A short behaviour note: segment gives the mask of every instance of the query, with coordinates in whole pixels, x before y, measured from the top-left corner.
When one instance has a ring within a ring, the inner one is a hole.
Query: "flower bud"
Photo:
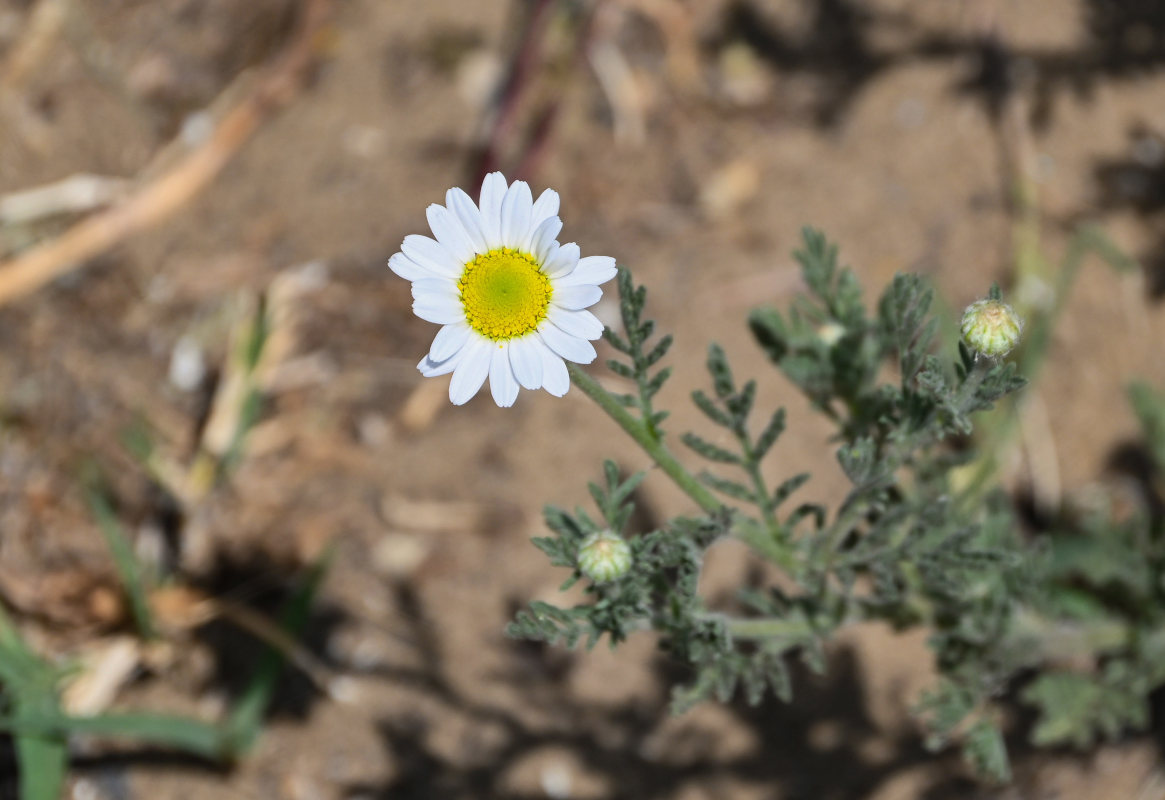
[[[626,574],[632,565],[633,557],[629,544],[616,534],[609,530],[603,530],[590,535],[581,543],[578,556],[578,566],[582,573],[596,583],[602,583],[614,580]]]
[[[1012,350],[1018,343],[1023,326],[1023,321],[1011,306],[997,299],[989,298],[976,301],[967,308],[962,319],[961,330],[965,343],[976,352],[992,358],[1002,357]]]
[[[819,327],[817,331],[818,338],[828,347],[832,347],[838,343],[847,333],[847,329],[843,326],[835,322],[831,322]]]

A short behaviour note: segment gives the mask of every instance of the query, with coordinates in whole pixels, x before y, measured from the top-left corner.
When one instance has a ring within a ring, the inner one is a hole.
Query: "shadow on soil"
[[[926,29],[909,16],[893,11],[871,9],[856,0],[804,0],[799,21],[794,24],[772,18],[756,0],[737,0],[724,14],[718,32],[707,45],[715,49],[734,42],[745,44],[777,75],[806,77],[816,80],[813,118],[823,128],[837,125],[864,88],[888,68],[917,62],[950,61],[967,64],[967,72],[954,89],[980,96],[993,116],[997,115],[1007,93],[1021,82],[1035,89],[1034,122],[1039,129],[1050,123],[1056,99],[1065,90],[1088,100],[1102,81],[1134,78],[1165,67],[1165,5],[1117,0],[1088,0],[1084,6],[1080,42],[1071,48],[1011,48],[988,23],[976,31],[970,20],[960,34]]]
[[[1126,154],[1122,157],[1099,160],[1093,170],[1099,189],[1101,206],[1106,209],[1127,209],[1136,213],[1156,240],[1139,258],[1145,271],[1147,290],[1152,298],[1159,301],[1165,298],[1165,131],[1156,131],[1140,125],[1129,132],[1129,146]]]
[[[416,800],[438,797],[454,800],[533,800],[547,795],[514,779],[517,771],[547,753],[569,753],[579,773],[607,787],[602,796],[614,800],[649,800],[679,796],[685,788],[700,787],[722,792],[726,786],[780,787],[781,798],[813,800],[857,800],[868,797],[889,777],[919,764],[942,764],[946,774],[961,774],[954,756],[929,754],[915,735],[893,735],[877,728],[865,711],[867,705],[854,654],[846,649],[835,653],[825,678],[795,669],[795,699],[790,705],[771,700],[753,709],[738,703],[724,707],[737,724],[747,728],[752,745],[742,754],[723,756],[723,722],[713,727],[697,722],[662,731],[670,715],[662,690],[618,706],[600,706],[573,698],[567,684],[571,671],[581,659],[560,649],[516,641],[509,649],[511,667],[496,676],[497,687],[472,697],[446,679],[440,647],[425,609],[407,587],[399,587],[396,600],[411,624],[409,637],[416,643],[421,663],[414,669],[385,671],[382,677],[412,686],[466,721],[465,739],[475,743],[455,757],[431,741],[433,729],[420,715],[386,718],[378,725],[390,762],[395,765],[395,776],[382,785],[353,785],[344,788],[346,798]],[[933,787],[933,798],[969,798],[982,788],[957,777]],[[546,723],[531,723],[529,714],[514,711],[511,704],[483,699],[492,693],[520,694]],[[686,677],[662,660],[655,664],[659,686],[667,686]]]
[[[962,32],[927,30],[910,17],[890,11],[870,9],[854,0],[804,0],[798,24],[773,18],[754,0],[740,0],[729,7],[708,47],[714,51],[734,43],[746,45],[777,77],[808,79],[812,85],[809,115],[823,129],[838,128],[868,85],[889,69],[918,62],[947,62],[959,65],[960,76],[951,87],[954,92],[977,99],[990,119],[999,124],[1007,99],[1019,88],[1033,99],[1029,122],[1038,133],[1050,128],[1057,106],[1067,94],[1087,103],[1102,84],[1134,80],[1165,69],[1165,3],[1131,3],[1124,0],[1088,0],[1084,6],[1078,43],[1071,47],[1024,48],[1011,46],[992,26],[965,24]],[[1145,267],[1149,295],[1158,301],[1165,297],[1165,131],[1141,128],[1130,132],[1130,151],[1127,157],[1098,160],[1094,171],[1100,189],[1096,205],[1084,213],[1132,209],[1154,233],[1155,243],[1138,256]]]
[[[276,626],[298,589],[304,574],[302,565],[274,563],[268,554],[254,552],[235,557],[223,556],[209,573],[198,581],[197,586],[212,597],[258,615]],[[242,629],[237,622],[221,615],[199,628],[195,634],[214,653],[215,667],[210,684],[214,689],[225,693],[232,703],[245,693],[254,676],[257,664],[262,663],[270,648],[252,633]],[[322,698],[320,691],[299,669],[285,665],[267,711],[267,718],[305,719],[314,703]],[[334,668],[327,655],[326,644],[347,619],[347,615],[337,606],[317,600],[313,603],[303,632],[293,639],[324,667]]]

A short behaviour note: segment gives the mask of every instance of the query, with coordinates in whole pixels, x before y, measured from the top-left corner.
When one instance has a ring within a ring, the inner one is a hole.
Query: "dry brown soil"
[[[130,631],[111,586],[112,566],[80,488],[94,464],[145,560],[173,569],[179,583],[268,613],[296,573],[330,543],[336,554],[305,642],[339,684],[327,699],[299,676],[287,680],[256,752],[229,772],[164,754],[78,742],[73,798],[591,798],[896,800],[900,798],[1161,798],[1165,785],[1151,737],[1132,737],[1093,753],[1018,754],[1015,788],[976,787],[955,756],[926,754],[906,709],[929,680],[925,636],[858,630],[833,647],[829,677],[798,676],[794,704],[707,706],[675,719],[666,714],[667,682],[682,677],[645,635],[618,650],[573,654],[507,641],[501,631],[514,610],[532,599],[552,599],[564,575],[531,546],[544,503],[581,504],[604,456],[634,470],[646,460],[584,397],[523,393],[514,409],[496,409],[486,393],[460,409],[447,405],[444,378],[424,382],[413,369],[435,330],[410,314],[409,286],[384,267],[405,234],[426,232],[424,209],[453,185],[469,186],[490,120],[491,85],[514,57],[523,2],[346,0],[317,44],[320,62],[307,86],[249,142],[212,185],[171,219],[0,312],[0,590],[41,652],[65,659]],[[743,324],[750,307],[788,302],[800,285],[791,252],[805,223],[827,230],[873,296],[896,271],[926,273],[953,308],[1012,278],[1012,185],[1017,168],[1036,183],[1043,251],[1057,264],[1075,225],[1094,220],[1145,269],[1121,276],[1095,260],[1084,265],[1033,398],[1029,429],[1037,456],[1017,456],[1008,480],[1039,484],[1055,498],[1110,479],[1110,453],[1137,430],[1122,389],[1136,375],[1165,387],[1165,265],[1165,16],[1154,3],[1088,1],[614,0],[604,3],[578,55],[579,25],[557,16],[498,155],[500,166],[561,194],[565,238],[634,268],[662,329],[675,332],[674,377],[662,395],[676,432],[701,424],[685,397],[702,383],[705,343],[721,341],[741,375],[758,374],[764,406],[788,405],[791,422],[772,472],[818,471],[804,498],[829,500],[841,485],[822,423],[766,364]],[[17,86],[0,83],[0,196],[82,173],[149,181],[232,104],[291,35],[292,0],[72,0],[66,22]],[[190,502],[167,496],[126,444],[127,431],[145,431],[179,472],[188,468],[228,361],[230,335],[261,295],[281,310],[279,350],[265,367],[261,416],[231,477]],[[257,648],[222,617],[185,619],[178,595],[163,644],[139,651],[141,670],[110,699],[114,706],[218,715],[245,680]],[[7,254],[61,234],[74,219],[63,217],[0,227]],[[0,58],[21,45],[35,2],[0,0]],[[709,590],[723,591],[747,569],[748,556],[728,543],[712,554]],[[169,377],[181,341],[203,355],[208,379],[183,389]],[[662,475],[649,477],[642,499],[655,516],[688,508]],[[524,140],[544,108],[557,113],[532,157]]]

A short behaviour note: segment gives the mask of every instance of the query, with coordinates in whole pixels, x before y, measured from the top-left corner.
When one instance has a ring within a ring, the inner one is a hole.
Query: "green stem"
[[[130,603],[130,607],[140,635],[145,639],[154,639],[156,633],[148,600],[146,584],[139,563],[128,538],[122,528],[121,524],[105,496],[97,486],[86,489],[86,498],[113,559],[118,574]]]
[[[776,516],[774,505],[755,453],[746,431],[741,428],[734,431],[745,457],[743,467],[750,477],[757,497],[757,503],[762,513],[763,519],[770,535],[775,539],[782,541],[788,540],[788,533],[779,522]]]
[[[838,549],[849,533],[861,518],[866,510],[866,504],[861,495],[875,484],[867,484],[860,487],[860,491],[853,491],[839,514],[822,539],[823,545],[819,551],[824,559],[824,568],[822,572],[823,590],[829,572],[833,570]]]
[[[1029,654],[1024,663],[1033,667],[1052,662],[1064,662],[1087,655],[1095,655],[1128,647],[1136,637],[1136,633],[1128,624],[1110,621],[1068,622],[1049,619],[1029,608],[1019,606],[1013,614],[1010,628],[1006,634],[1006,649],[1023,651]],[[792,643],[805,641],[821,634],[803,618],[776,617],[738,618],[716,615],[722,619],[731,637],[740,640],[787,640]],[[836,630],[867,619],[858,608],[851,608],[832,629]],[[1150,632],[1145,639],[1149,650],[1165,647],[1165,628]]]
[[[593,378],[575,364],[567,362],[567,367],[573,382],[638,443],[641,447],[674,482],[707,513],[717,513],[725,506],[690,473],[676,459],[657,436],[653,436],[644,422],[636,419],[622,406]]]
[[[701,509],[710,514],[718,513],[726,507],[685,468],[671,453],[657,436],[653,436],[643,422],[634,418],[611,394],[577,365],[567,362],[568,370],[574,383],[633,438],[652,459]],[[764,557],[786,569],[793,569],[793,555],[776,540],[771,532],[758,526],[754,521],[735,513],[732,528],[734,535]]]
[[[1012,617],[1012,625],[1006,637],[1018,652],[1028,652],[1032,664],[1048,661],[1066,661],[1087,654],[1096,654],[1126,647],[1134,640],[1134,631],[1129,624],[1108,620],[1081,622],[1066,622],[1048,619],[1028,608],[1018,608]],[[1161,630],[1149,635],[1159,639],[1163,634]]]
[[[757,618],[749,619],[727,618],[725,623],[731,636],[735,639],[747,640],[785,639],[794,642],[800,642],[812,638],[814,633],[803,620],[778,618]]]
[[[994,475],[998,465],[998,453],[1003,442],[1011,439],[1011,432],[1018,421],[1018,415],[1014,402],[1010,402],[1007,414],[1000,427],[996,427],[990,437],[992,442],[983,448],[984,453],[980,458],[971,479],[955,494],[953,505],[956,514],[968,511],[968,506],[981,501],[984,487]],[[980,355],[976,354],[971,370],[959,392],[956,401],[960,408],[968,398],[972,398],[989,369],[988,359]],[[1020,374],[1024,374],[1021,367]]]
[[[823,581],[837,564],[838,549],[850,531],[866,511],[868,494],[873,489],[892,480],[895,472],[906,462],[914,451],[923,449],[928,443],[924,441],[901,442],[888,453],[885,459],[887,466],[880,475],[869,481],[854,487],[842,504],[841,511],[822,539],[822,543],[816,552],[824,562]],[[968,374],[955,398],[955,405],[962,412],[973,398],[991,367],[988,359],[977,355]],[[933,413],[921,429],[926,430],[934,421]]]
[[[1085,256],[1092,253],[1109,263],[1116,270],[1130,269],[1130,264],[1093,228],[1086,226],[1073,235],[1057,275],[1051,308],[1043,309],[1029,305],[1017,309],[1030,320],[1023,333],[1023,345],[1016,360],[1017,372],[1034,386],[1046,361],[1052,335],[1065,308],[1072,288]],[[980,447],[983,454],[961,493],[961,501],[972,503],[980,500],[985,487],[997,472],[1003,447],[1014,438],[1014,432],[1019,423],[1018,400],[1009,398],[1009,402],[997,411]]]
[[[967,376],[955,397],[955,404],[961,413],[966,413],[964,407],[975,395],[990,369],[993,362],[988,358],[980,354],[976,353],[970,370]]]

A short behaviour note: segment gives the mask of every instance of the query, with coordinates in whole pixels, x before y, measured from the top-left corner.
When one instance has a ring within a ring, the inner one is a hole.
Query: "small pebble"
[[[175,345],[171,355],[169,370],[169,380],[177,388],[183,391],[192,391],[200,386],[206,375],[206,364],[202,347],[191,337],[183,336]]]

